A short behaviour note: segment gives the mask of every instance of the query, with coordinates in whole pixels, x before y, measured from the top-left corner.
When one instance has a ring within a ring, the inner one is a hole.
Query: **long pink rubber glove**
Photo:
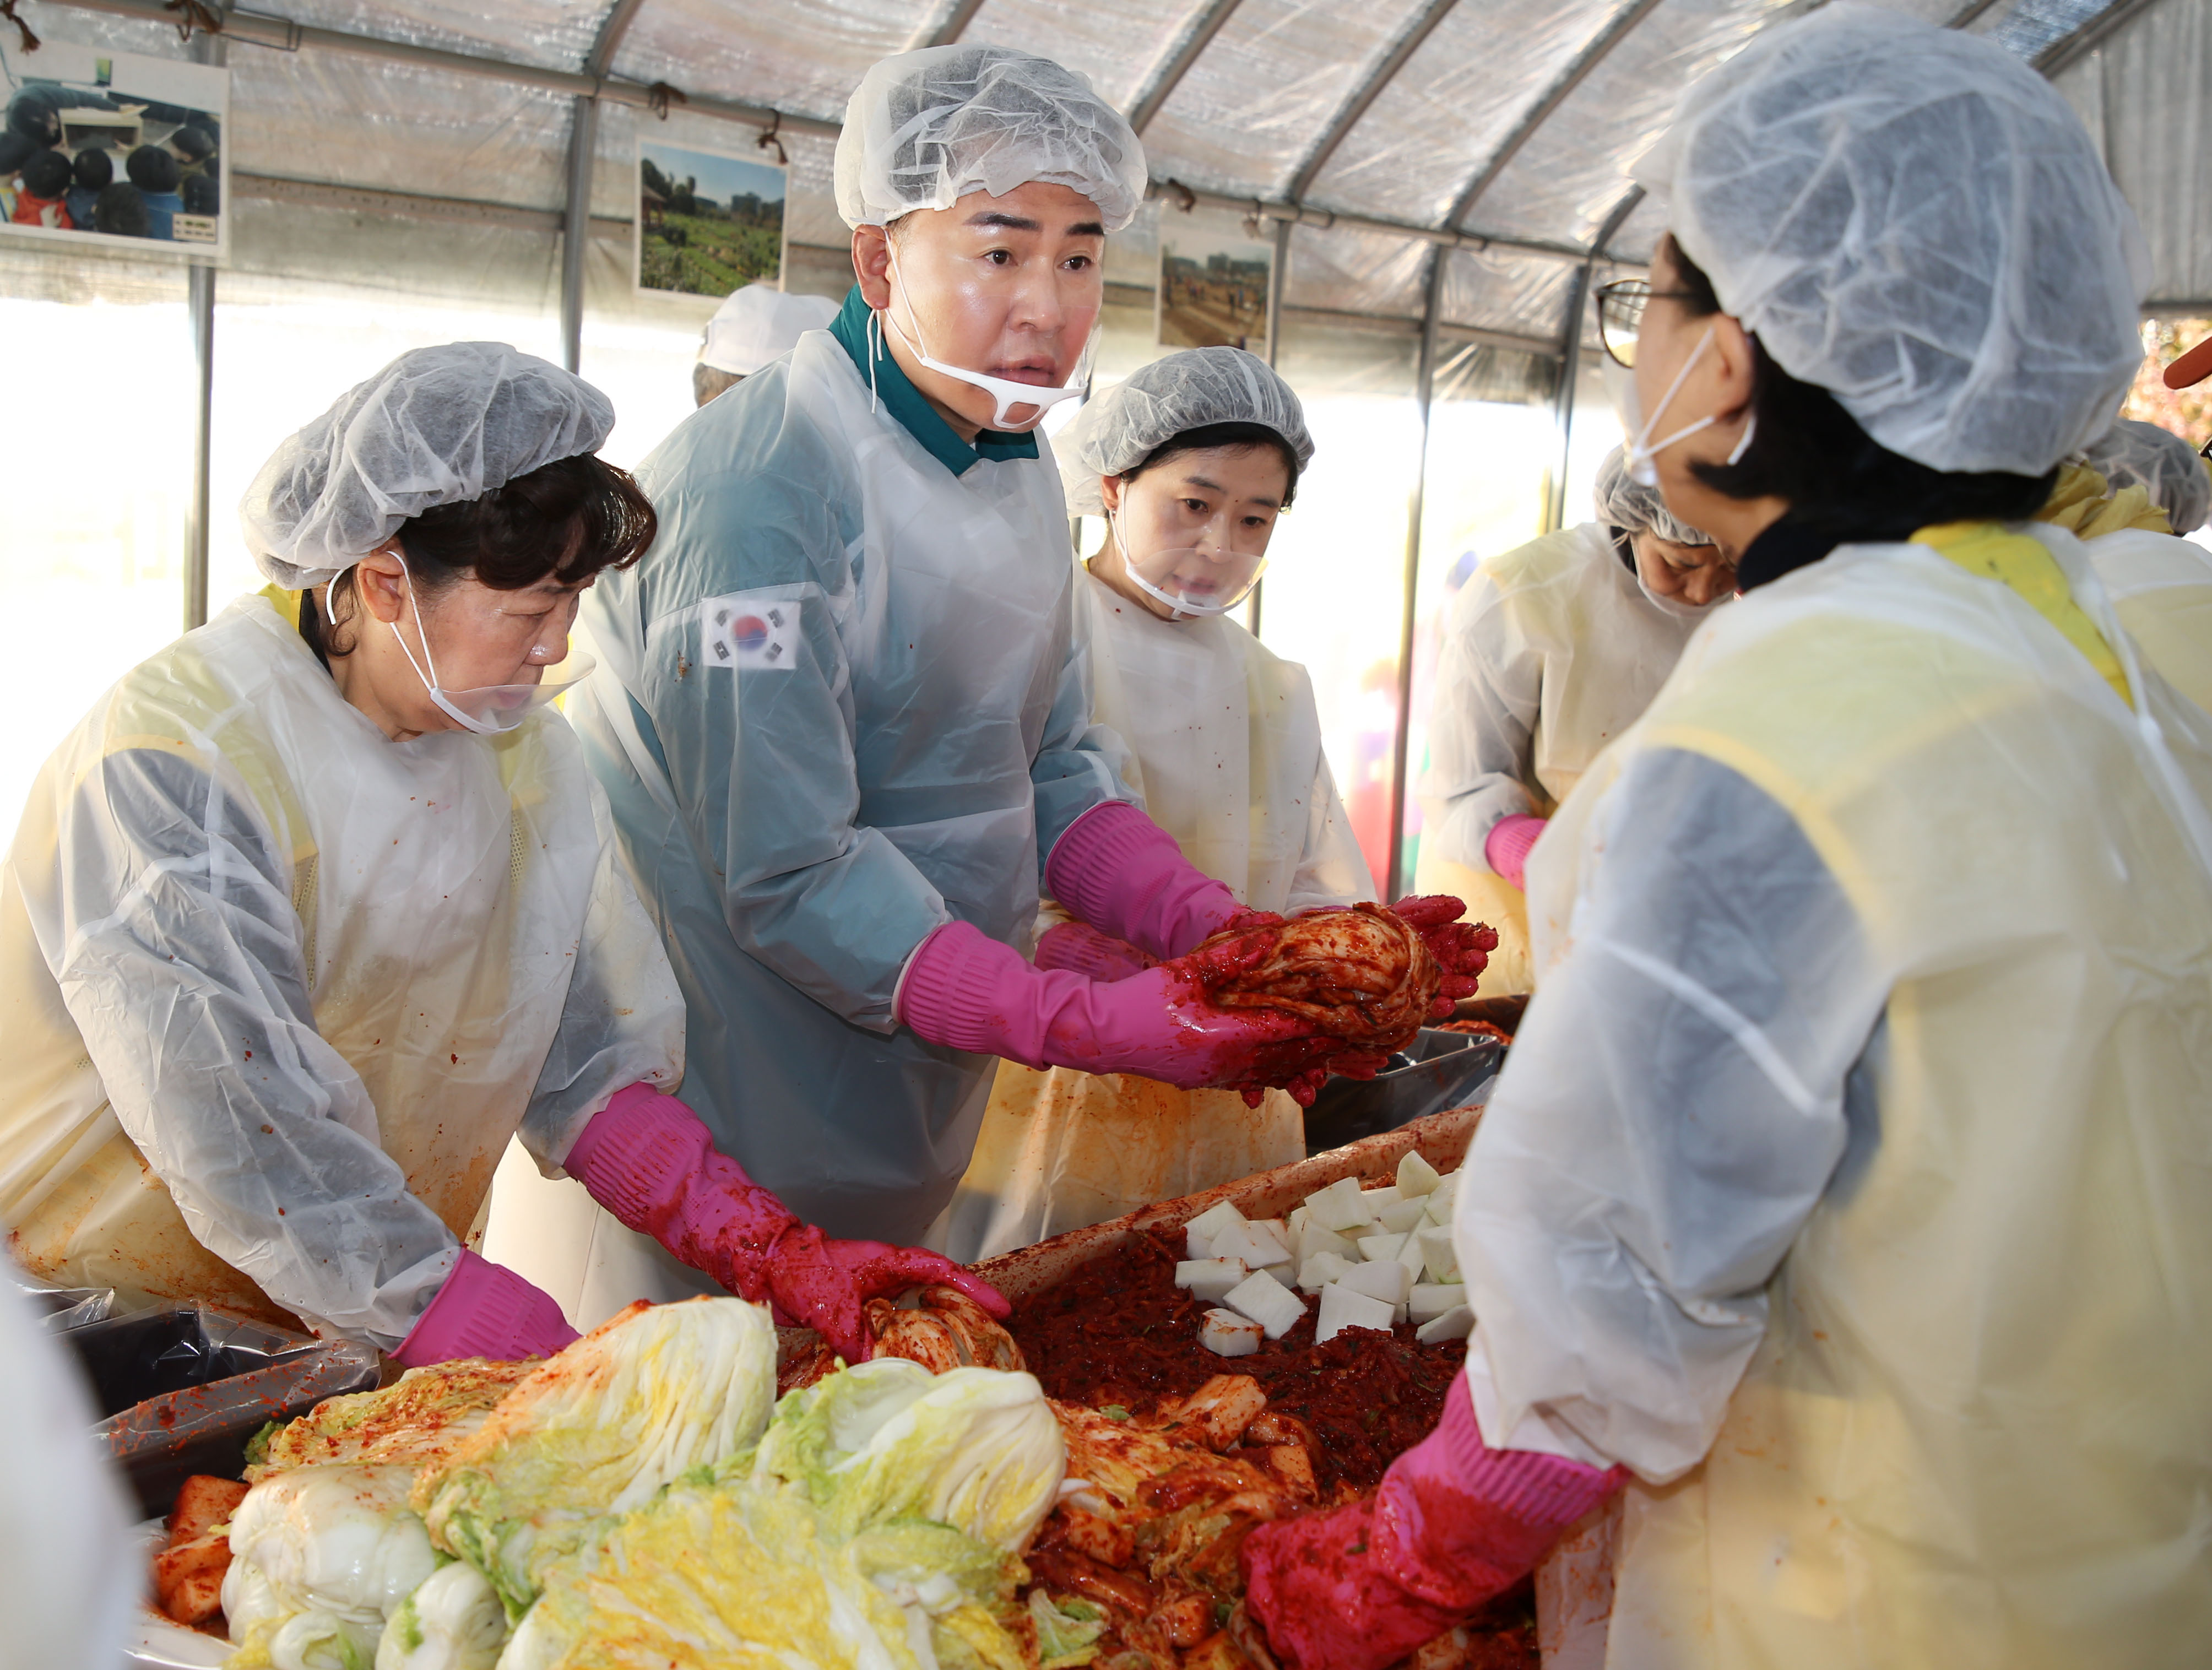
[[[1525,890],[1525,866],[1528,854],[1548,820],[1527,815],[1507,815],[1493,825],[1485,841],[1485,859],[1495,873],[1516,889]]]
[[[1066,922],[1054,925],[1040,936],[1033,960],[1039,969],[1067,971],[1102,981],[1119,981],[1153,967],[1156,961],[1128,943],[1102,932],[1083,922]]]
[[[1624,1468],[1599,1469],[1549,1454],[1491,1449],[1481,1439],[1463,1374],[1454,1381],[1438,1429],[1392,1464],[1374,1496],[1329,1512],[1261,1526],[1245,1541],[1238,1556],[1247,1582],[1246,1605],[1286,1670],[1379,1670],[1463,1621],[1531,1570],[1565,1532],[1626,1483]]]
[[[1244,910],[1227,887],[1188,863],[1173,838],[1135,805],[1120,801],[1103,803],[1080,816],[1056,841],[1044,867],[1047,893],[1080,920],[1162,961],[1182,956],[1224,927],[1282,920],[1272,914]]]
[[[1206,1001],[1199,973],[1186,966],[1163,966],[1107,983],[1068,972],[1037,969],[969,924],[955,921],[934,930],[911,959],[901,988],[899,1017],[920,1036],[946,1047],[997,1055],[1037,1068],[1059,1065],[1092,1073],[1128,1072],[1187,1088],[1283,1084],[1341,1047],[1338,1041],[1315,1036],[1309,1023],[1273,1011],[1221,1009]]]
[[[630,1230],[653,1236],[678,1258],[753,1303],[771,1303],[793,1320],[817,1330],[849,1363],[868,1359],[874,1342],[866,1322],[865,1303],[915,1285],[941,1284],[959,1289],[999,1318],[1012,1309],[994,1288],[939,1254],[878,1242],[831,1239],[795,1218],[773,1193],[753,1182],[737,1162],[716,1151],[706,1127],[682,1102],[641,1084],[624,1089],[586,1126],[562,1164],[600,1205]]]
[[[392,1357],[410,1369],[473,1356],[503,1361],[551,1356],[579,1338],[551,1297],[518,1274],[464,1248],[457,1265]]]

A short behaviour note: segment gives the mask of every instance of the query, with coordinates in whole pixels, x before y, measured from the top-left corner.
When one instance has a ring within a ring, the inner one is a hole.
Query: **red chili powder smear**
[[[1319,1346],[1313,1342],[1318,1305],[1307,1297],[1305,1316],[1287,1333],[1245,1357],[1219,1358],[1199,1344],[1200,1318],[1209,1307],[1172,1283],[1181,1232],[1153,1233],[1090,1264],[1059,1284],[1017,1303],[1007,1327],[1050,1398],[1096,1408],[1120,1406],[1143,1416],[1164,1401],[1188,1395],[1216,1373],[1249,1374],[1267,1394],[1270,1409],[1303,1420],[1319,1439],[1316,1479],[1326,1498],[1340,1483],[1360,1492],[1376,1488],[1391,1460],[1425,1436],[1439,1420],[1448,1388],[1464,1360],[1464,1342],[1420,1345],[1410,1324],[1392,1331],[1349,1330]]]

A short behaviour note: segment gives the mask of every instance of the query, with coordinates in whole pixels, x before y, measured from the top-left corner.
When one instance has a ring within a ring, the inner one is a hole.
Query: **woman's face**
[[[1632,534],[1631,543],[1640,579],[1651,593],[1699,609],[1732,595],[1736,586],[1735,566],[1713,544],[1689,545],[1669,540],[1647,529]]]
[[[1138,563],[1169,552],[1195,553],[1176,566],[1171,590],[1197,599],[1245,584],[1257,560],[1263,559],[1291,484],[1285,461],[1272,446],[1211,448],[1178,453],[1134,477],[1105,477],[1101,489],[1115,533],[1115,556]],[[1135,586],[1115,583],[1123,562],[1116,559],[1102,576],[1116,590],[1162,618],[1174,618],[1175,610]]]

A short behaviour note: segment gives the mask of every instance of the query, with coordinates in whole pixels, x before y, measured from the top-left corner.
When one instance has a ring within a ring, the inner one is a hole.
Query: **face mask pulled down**
[[[435,706],[458,726],[478,735],[497,735],[516,729],[533,709],[556,700],[591,671],[595,665],[590,657],[574,656],[562,664],[563,676],[560,680],[489,686],[455,692],[445,689],[438,677],[427,630],[404,556],[398,556],[417,632],[422,646],[422,659],[418,661],[396,622],[392,627],[398,645]]]
[[[1720,420],[1717,415],[1708,415],[1654,442],[1651,435],[1689,375],[1714,339],[1714,331],[1709,327],[1669,383],[1656,409],[1647,420],[1643,418],[1633,375],[1624,370],[1615,377],[1608,367],[1608,387],[1625,429],[1632,436],[1625,447],[1625,465],[1631,479],[1646,488],[1657,488],[1659,482],[1656,462],[1657,454],[1692,435],[1715,426]],[[1756,413],[1748,416],[1742,434],[1724,461],[1730,466],[1741,462],[1757,433]]]
[[[996,404],[992,428],[996,432],[1023,431],[1036,428],[1050,408],[1068,399],[1079,398],[1088,386],[1090,368],[1097,334],[1095,325],[1077,366],[1075,377],[1068,385],[1058,387],[1032,385],[957,366],[932,355],[923,341],[918,317],[906,292],[902,271],[893,264],[892,278],[913,328],[911,333],[884,309],[871,314],[870,329],[878,339],[871,343],[870,360],[872,411],[875,395],[874,366],[877,355],[881,352],[880,332],[887,322],[927,369],[980,389],[993,398]],[[1030,416],[1017,423],[1012,416],[1014,410],[1024,406],[1035,408]]]

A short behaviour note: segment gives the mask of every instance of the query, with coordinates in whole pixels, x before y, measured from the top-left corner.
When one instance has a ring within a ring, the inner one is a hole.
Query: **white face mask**
[[[564,677],[558,682],[500,685],[450,693],[438,682],[434,658],[404,557],[394,548],[392,554],[401,565],[423,652],[423,661],[418,663],[396,624],[392,628],[401,648],[436,707],[465,730],[481,735],[497,735],[517,728],[533,708],[554,701],[591,671],[595,665],[590,657],[574,656],[562,664]]]
[[[1222,548],[1211,552],[1192,548],[1160,550],[1139,557],[1132,554],[1117,511],[1108,517],[1126,574],[1139,590],[1173,611],[1171,618],[1181,619],[1223,614],[1238,605],[1250,592],[1267,565],[1265,554],[1237,553]]]
[[[1657,488],[1659,480],[1655,461],[1658,453],[1684,440],[1716,425],[1720,420],[1711,414],[1679,429],[1655,444],[1650,437],[1692,370],[1714,339],[1714,331],[1710,325],[1666,389],[1659,405],[1649,419],[1638,423],[1640,405],[1632,373],[1613,386],[1612,392],[1625,427],[1634,432],[1626,448],[1625,464],[1630,478],[1643,487]],[[1756,414],[1747,419],[1743,434],[1725,461],[1731,466],[1741,461],[1756,434]]]
[[[1086,386],[1090,349],[1087,344],[1074,380],[1062,388],[1036,386],[957,367],[931,355],[921,341],[919,319],[903,288],[902,274],[894,263],[891,273],[901,300],[905,301],[914,329],[911,335],[886,311],[874,316],[889,323],[927,368],[976,387],[993,397],[997,404],[992,428],[999,433],[1034,428],[1049,408],[1068,399],[1079,398]],[[1016,425],[1010,414],[1019,406],[1035,406],[1035,415]]]

